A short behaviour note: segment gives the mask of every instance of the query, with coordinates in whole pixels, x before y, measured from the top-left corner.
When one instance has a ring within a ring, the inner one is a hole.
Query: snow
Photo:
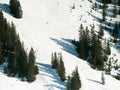
[[[29,52],[29,50],[31,46],[35,49],[36,55],[36,64],[38,65],[39,69],[39,74],[35,77],[38,79],[32,83],[23,82],[21,81],[17,78],[12,78],[7,76],[1,72],[0,73],[0,90],[65,90],[65,87],[66,83],[60,81],[60,80],[55,70],[52,70],[50,65],[51,59],[51,53],[54,52],[62,52],[64,62],[66,70],[66,76],[72,73],[76,66],[78,66],[78,68],[82,84],[82,86],[80,90],[120,90],[120,81],[116,80],[112,75],[105,75],[105,85],[101,85],[101,71],[93,70],[86,61],[79,59],[77,54],[75,51],[75,46],[69,42],[73,39],[78,39],[78,33],[79,27],[81,23],[85,26],[88,26],[89,30],[91,25],[95,24],[95,30],[99,29],[98,28],[99,22],[97,21],[100,17],[101,19],[101,14],[98,12],[94,11],[90,12],[91,3],[86,0],[33,0],[20,0],[23,12],[23,18],[21,19],[17,19],[13,17],[9,14],[9,9],[4,7],[4,4],[8,6],[9,2],[9,0],[0,0],[0,6],[4,12],[4,16],[9,20],[7,21],[13,21],[16,26],[18,32],[22,41],[24,42],[25,47]],[[120,53],[111,45],[112,55],[116,54],[115,58],[119,60]],[[109,33],[105,32],[105,37],[109,38],[110,37]],[[75,9],[71,9],[72,6],[75,5]],[[118,20],[117,18],[113,21]]]

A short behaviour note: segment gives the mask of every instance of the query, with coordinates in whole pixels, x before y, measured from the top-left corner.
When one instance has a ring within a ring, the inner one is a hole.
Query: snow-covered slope
[[[4,16],[9,20],[7,21],[12,21],[16,25],[17,31],[19,34],[22,41],[24,42],[26,49],[28,49],[28,51],[31,46],[35,49],[36,53],[36,62],[38,65],[39,69],[39,73],[35,82],[31,83],[23,82],[16,78],[12,78],[5,76],[2,72],[1,70],[0,75],[0,90],[65,90],[65,87],[66,83],[61,82],[57,74],[54,70],[52,70],[50,65],[51,59],[51,53],[54,52],[62,52],[63,58],[65,65],[66,71],[66,75],[70,74],[74,70],[76,66],[78,66],[81,79],[82,83],[82,88],[79,90],[120,90],[120,81],[117,80],[113,77],[115,73],[111,75],[105,75],[105,80],[106,84],[104,85],[101,84],[101,71],[97,71],[92,69],[88,64],[88,63],[82,60],[77,57],[77,53],[75,51],[75,46],[70,43],[71,40],[75,38],[76,40],[78,37],[78,32],[80,24],[81,23],[87,26],[94,23],[95,25],[96,30],[97,28],[98,22],[94,20],[93,15],[96,15],[96,17],[101,17],[99,13],[94,11],[91,14],[90,11],[91,3],[86,0],[33,0],[20,0],[23,12],[23,18],[21,19],[16,19],[9,14],[7,8],[4,8],[4,4],[9,4],[9,0],[0,0],[0,4],[3,6]],[[116,57],[120,55],[113,47],[114,52],[112,51],[113,53],[117,53]],[[75,5],[75,9],[72,9],[73,5]],[[108,37],[108,33],[104,34]]]

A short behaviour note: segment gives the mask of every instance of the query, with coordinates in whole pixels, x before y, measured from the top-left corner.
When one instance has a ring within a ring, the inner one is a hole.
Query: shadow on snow
[[[86,79],[88,80],[96,83],[101,84],[101,82],[96,80],[90,79]]]
[[[51,66],[52,65],[40,63],[37,62],[38,68],[39,66],[40,71],[43,71],[43,73],[40,73],[40,75],[52,78],[52,82],[55,82],[51,84],[46,84],[45,86],[50,88],[47,90],[56,90],[53,88],[58,88],[60,90],[65,90],[66,84],[65,82],[62,82],[58,76],[57,72],[55,71],[57,70],[52,69]]]
[[[62,46],[62,50],[63,50],[69,53],[78,57],[78,55],[76,51],[76,47],[71,43],[73,41],[71,39],[67,39],[61,38],[60,40],[53,38],[49,38],[59,45]]]
[[[5,12],[11,15],[10,12],[9,5],[4,3],[2,3],[4,4],[0,3],[0,9],[1,9]]]

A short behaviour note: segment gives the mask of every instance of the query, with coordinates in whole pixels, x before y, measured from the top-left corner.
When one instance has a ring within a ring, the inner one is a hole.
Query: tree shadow
[[[2,3],[4,4],[0,3],[0,8],[5,12],[11,15],[10,13],[10,9],[8,4]]]
[[[47,64],[40,63],[36,62],[36,64],[37,64],[39,69],[41,69],[39,70],[44,72],[41,74],[40,75],[52,78],[52,82],[54,82],[54,84],[47,84],[43,86],[45,86],[49,88],[48,90],[54,90],[54,88],[58,88],[60,90],[65,90],[66,84],[66,83],[61,81],[56,71],[51,68],[51,65]]]
[[[89,12],[87,10],[87,13],[93,17],[96,21],[101,22],[103,20],[101,18],[97,17]]]
[[[101,82],[96,80],[90,79],[86,79],[88,80],[96,83],[101,84]]]
[[[53,38],[49,38],[59,45],[62,46],[62,49],[67,52],[78,57],[79,56],[76,51],[76,46],[71,43],[73,41],[71,39],[67,39],[61,38],[60,40]]]
[[[110,75],[114,78],[116,78],[117,75],[112,74]]]

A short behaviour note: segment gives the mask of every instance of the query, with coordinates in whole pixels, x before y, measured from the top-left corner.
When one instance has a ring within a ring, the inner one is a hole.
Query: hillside
[[[2,8],[4,15],[7,20],[11,22],[12,20],[14,24],[15,24],[17,32],[19,33],[21,41],[23,41],[26,49],[28,52],[31,46],[34,48],[36,55],[36,64],[38,65],[39,69],[39,73],[36,77],[38,78],[33,83],[23,82],[18,79],[20,78],[15,78],[13,77],[11,78],[3,74],[3,69],[1,65],[0,72],[0,83],[1,85],[0,90],[54,90],[65,90],[67,84],[63,82],[59,79],[58,75],[55,70],[51,69],[51,53],[54,52],[62,52],[64,64],[65,64],[66,72],[66,76],[72,73],[76,66],[78,66],[78,68],[82,84],[82,86],[80,90],[120,90],[120,81],[116,80],[114,76],[116,75],[116,71],[114,69],[111,74],[112,75],[105,75],[105,80],[106,84],[104,85],[101,84],[101,73],[102,71],[95,70],[91,68],[87,62],[83,60],[78,58],[78,55],[76,51],[76,47],[71,43],[71,40],[76,39],[77,41],[78,37],[78,32],[81,22],[84,26],[88,26],[89,30],[90,29],[90,25],[94,24],[95,25],[95,29],[97,32],[99,23],[100,22],[96,19],[102,18],[101,11],[97,11],[91,10],[92,3],[91,3],[87,0],[33,0],[20,0],[23,12],[23,18],[21,19],[17,19],[10,15],[8,6],[9,4],[9,0],[0,0],[0,7]],[[120,61],[120,57],[119,42],[117,48],[114,43],[110,43],[111,47],[111,52],[112,52],[109,58],[114,57],[115,60],[118,59],[118,64]],[[110,35],[106,30],[105,33],[104,37],[108,39],[112,39]],[[120,15],[119,15],[110,22],[114,22],[118,21],[119,23],[119,19]],[[108,17],[107,15],[108,21],[111,19],[109,15]],[[75,6],[74,10],[73,6]],[[95,0],[98,1],[100,0]]]

